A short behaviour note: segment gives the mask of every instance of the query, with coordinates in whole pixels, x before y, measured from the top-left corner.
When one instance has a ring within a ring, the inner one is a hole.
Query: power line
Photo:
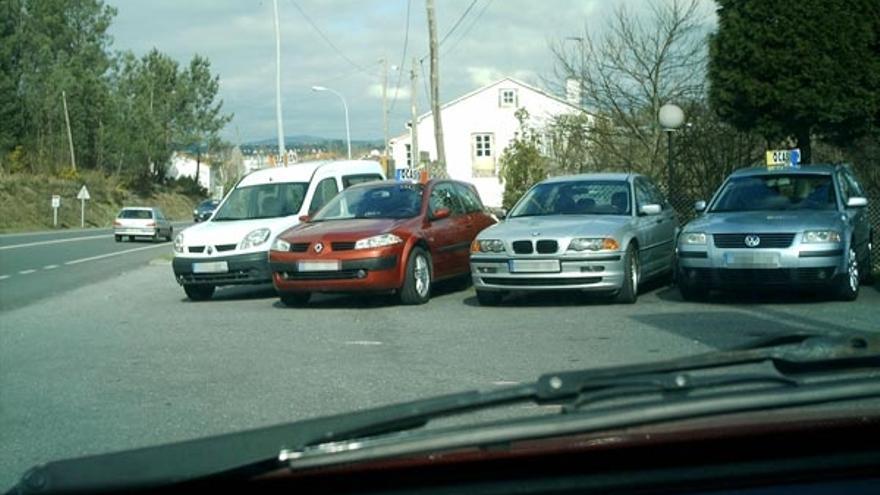
[[[368,74],[375,75],[363,66],[355,62],[339,49],[308,15],[295,0],[289,0],[293,5],[323,40],[342,58],[351,65],[361,71]]]
[[[453,25],[450,30],[446,33],[440,41],[438,46],[442,46],[443,44],[449,37],[458,27],[475,5],[477,2],[477,0],[473,0],[470,4]]]
[[[463,39],[466,38],[475,25],[479,22],[480,19],[491,4],[493,0],[487,0],[487,1],[482,8],[473,19],[473,21],[466,27],[464,32],[458,37],[444,54],[447,55],[452,52]]]
[[[404,43],[403,51],[400,64],[398,66],[398,76],[394,94],[391,104],[389,108],[389,113],[393,112],[397,100],[405,64],[407,52],[410,27],[410,16],[412,0],[407,0],[406,21],[406,25]]]

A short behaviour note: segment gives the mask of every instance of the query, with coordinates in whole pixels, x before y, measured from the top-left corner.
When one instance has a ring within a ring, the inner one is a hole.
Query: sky
[[[428,110],[427,86],[429,70],[427,18],[425,0],[278,0],[281,33],[283,126],[286,136],[303,134],[340,139],[346,134],[342,100],[328,92],[312,92],[312,85],[326,86],[344,95],[349,105],[352,139],[382,139],[382,58],[389,59],[389,137],[402,134],[409,117],[409,73],[413,57],[424,60],[418,67],[417,94],[419,115]],[[220,81],[220,94],[224,110],[235,115],[222,136],[236,144],[276,137],[275,96],[275,38],[272,0],[104,0],[119,11],[110,30],[115,50],[130,50],[140,56],[155,47],[185,65],[196,53],[208,57]],[[442,40],[461,17],[461,22],[441,45],[439,63],[440,99],[443,103],[506,76],[545,88],[557,85],[550,43],[600,31],[620,5],[634,12],[648,12],[650,0],[436,0],[438,38]],[[398,69],[407,47],[403,74]],[[711,0],[707,0],[707,13],[712,13]],[[407,31],[407,7],[410,11]]]

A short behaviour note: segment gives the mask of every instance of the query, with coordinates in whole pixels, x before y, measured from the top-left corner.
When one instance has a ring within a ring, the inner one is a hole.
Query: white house
[[[178,179],[182,177],[189,177],[195,179],[197,164],[196,158],[187,154],[175,152],[171,158],[171,162],[167,170],[167,176],[173,179]],[[199,165],[199,184],[210,192],[212,189],[212,170],[211,165],[205,162],[205,156],[203,155]]]
[[[512,141],[519,129],[519,124],[514,114],[519,108],[525,108],[529,115],[529,125],[540,130],[555,116],[583,111],[577,105],[542,90],[510,78],[505,78],[464,95],[441,106],[441,112],[448,174],[451,178],[472,183],[476,186],[484,203],[488,206],[499,207],[502,201],[503,185],[498,178],[498,159],[500,154]],[[426,113],[418,118],[418,146],[423,157],[426,151],[430,160],[436,160],[436,147],[432,114]],[[390,140],[391,152],[397,168],[410,167],[412,163],[411,148],[411,136],[408,132]],[[580,95],[573,95],[575,103]]]

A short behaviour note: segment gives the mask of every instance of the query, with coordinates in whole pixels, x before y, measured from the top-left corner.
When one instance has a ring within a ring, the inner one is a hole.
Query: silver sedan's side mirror
[[[695,202],[694,207],[694,208],[697,212],[701,212],[705,210],[707,205],[705,201],[701,200]]]
[[[639,207],[639,213],[643,215],[657,215],[661,213],[662,209],[661,205],[657,204],[646,204]]]
[[[846,205],[848,208],[863,207],[867,206],[868,202],[866,197],[850,197],[848,200]]]

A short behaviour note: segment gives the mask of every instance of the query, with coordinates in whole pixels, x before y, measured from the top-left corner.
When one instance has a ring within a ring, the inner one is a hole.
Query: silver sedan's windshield
[[[831,176],[815,174],[791,174],[789,175],[780,175],[758,176],[735,178],[728,181],[711,210],[713,212],[801,210],[832,210],[836,208],[836,197]]]
[[[513,217],[559,215],[629,215],[631,206],[629,184],[624,181],[594,180],[582,180],[580,181],[554,182],[542,183],[529,190],[514,207],[509,216]]]

